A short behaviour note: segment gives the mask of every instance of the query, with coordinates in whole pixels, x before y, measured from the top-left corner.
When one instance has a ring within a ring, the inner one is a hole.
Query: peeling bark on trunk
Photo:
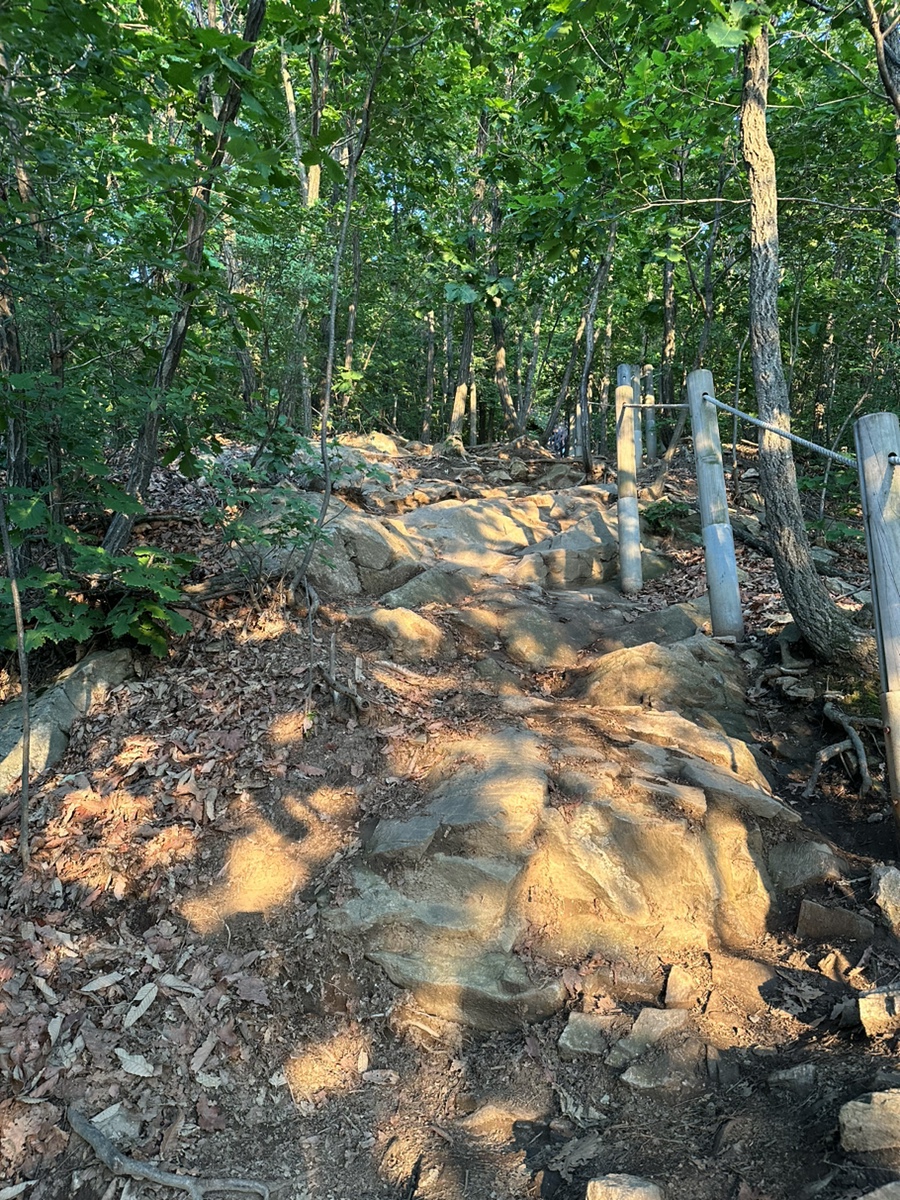
[[[766,113],[769,66],[768,31],[766,27],[745,49],[745,73],[741,109],[741,151],[748,170],[750,197],[751,254],[750,273],[750,342],[759,417],[786,432],[790,427],[789,397],[782,359],[777,305],[779,280],[779,246],[775,160],[767,138]],[[774,433],[759,430],[759,458],[761,486],[766,506],[766,520],[776,573],[789,610],[810,647],[822,661],[849,660],[869,671],[874,665],[874,645],[840,613],[827,592],[812,562],[796,481],[795,467],[790,442]]]

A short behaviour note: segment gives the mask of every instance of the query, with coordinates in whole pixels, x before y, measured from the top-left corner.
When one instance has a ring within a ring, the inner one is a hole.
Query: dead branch
[[[141,1162],[124,1155],[112,1141],[88,1118],[76,1108],[69,1106],[67,1110],[68,1121],[72,1129],[91,1146],[98,1158],[114,1175],[125,1176],[137,1181],[144,1181],[186,1192],[192,1200],[201,1200],[211,1192],[237,1192],[261,1196],[265,1200],[270,1198],[269,1187],[261,1182],[239,1179],[204,1179],[199,1177],[178,1175],[148,1163]]]

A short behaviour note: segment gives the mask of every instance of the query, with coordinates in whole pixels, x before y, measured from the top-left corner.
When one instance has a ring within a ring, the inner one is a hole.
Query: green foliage
[[[56,530],[55,542],[66,542],[71,553],[71,569],[64,571],[32,566],[19,581],[26,624],[26,648],[31,651],[48,643],[83,642],[104,633],[117,638],[129,637],[161,657],[166,653],[169,637],[189,632],[190,622],[170,606],[182,597],[179,585],[196,560],[185,555],[173,555],[148,546],[137,547],[132,554],[110,557],[101,548],[81,543],[71,531]],[[9,578],[0,582],[0,647],[12,650],[16,644]]]
[[[817,532],[819,536],[827,545],[838,544],[845,542],[859,542],[864,539],[864,534],[860,529],[852,527],[841,521],[829,518],[810,521],[810,527]]]
[[[645,525],[651,532],[661,535],[669,535],[683,532],[686,522],[696,515],[688,504],[680,501],[674,501],[664,498],[648,505],[642,512],[641,516]]]
[[[267,462],[261,457],[257,466],[241,460],[228,466],[217,465],[207,472],[206,481],[216,494],[216,503],[203,515],[206,523],[218,527],[225,543],[232,551],[242,571],[251,579],[259,579],[276,570],[286,577],[297,566],[310,542],[317,534],[318,507],[289,482],[272,482],[272,467],[283,468],[286,460],[271,456]]]

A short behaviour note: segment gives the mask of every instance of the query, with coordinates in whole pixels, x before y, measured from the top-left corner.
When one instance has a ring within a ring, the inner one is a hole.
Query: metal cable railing
[[[838,452],[818,445],[797,435],[748,414],[712,396],[707,392],[703,392],[703,398],[722,410],[747,421],[756,426],[839,463],[856,468],[858,464],[856,458],[845,455]]]

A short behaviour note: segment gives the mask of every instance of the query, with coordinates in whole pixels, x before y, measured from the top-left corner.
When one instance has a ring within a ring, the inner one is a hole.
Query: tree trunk
[[[474,306],[468,303],[464,308],[464,326],[460,352],[456,389],[447,433],[447,437],[457,439],[461,437],[462,425],[465,415],[474,340]]]
[[[430,444],[432,437],[432,418],[435,375],[435,316],[433,311],[429,311],[426,315],[426,382],[421,434],[422,441]]]
[[[580,344],[585,328],[585,319],[583,315],[577,329],[568,361],[560,387],[555,405],[545,428],[541,443],[546,444],[555,427],[560,414],[566,402],[569,388],[577,359]]]
[[[660,399],[663,404],[675,404],[674,370],[676,343],[676,305],[674,279],[676,266],[671,261],[665,260],[663,266],[663,335],[660,364]]]
[[[540,347],[540,334],[544,305],[541,301],[536,307],[532,332],[532,350],[525,381],[524,390],[520,396],[517,418],[517,431],[520,435],[525,432],[528,417],[533,400]]]
[[[345,342],[343,387],[344,393],[341,405],[342,417],[346,415],[353,391],[352,376],[354,353],[355,330],[357,317],[361,272],[361,261],[359,232],[358,227],[354,227],[351,238],[352,275],[351,296],[349,304]]]
[[[600,431],[599,436],[599,453],[602,458],[607,458],[609,453],[609,427],[612,345],[613,324],[612,320],[613,306],[611,300],[607,306],[607,310],[603,336],[603,343],[601,355],[601,376],[599,388]]]
[[[291,76],[288,68],[287,59],[282,43],[280,59],[282,83],[284,92],[294,157],[294,161],[301,192],[301,200],[304,207],[309,207],[309,182],[306,168],[302,160],[303,150],[302,140],[300,136],[295,97]]]
[[[517,425],[517,411],[512,396],[508,378],[505,323],[502,314],[502,302],[499,294],[493,298],[494,307],[491,316],[491,322],[495,353],[495,365],[494,378],[503,413],[505,432],[510,436],[515,436]],[[495,185],[493,192],[491,208],[490,231],[491,244],[490,251],[490,273],[499,281],[498,245],[502,219],[498,191]],[[473,446],[477,442],[470,442]]]
[[[750,274],[750,342],[759,418],[786,431],[790,428],[789,397],[782,359],[778,313],[779,253],[775,159],[767,138],[766,115],[769,66],[768,28],[764,29],[745,49],[745,70],[741,109],[741,148],[749,178],[751,251]],[[760,483],[766,506],[766,521],[776,573],[789,610],[812,651],[824,661],[852,661],[868,670],[874,665],[872,638],[866,639],[836,608],[813,565],[797,488],[795,468],[790,441],[766,430],[759,430]]]
[[[138,435],[132,457],[126,489],[131,496],[141,499],[147,488],[158,456],[158,441],[164,401],[178,368],[192,314],[196,285],[187,283],[181,286],[179,308],[173,315],[153,386],[153,398]],[[192,194],[188,230],[184,251],[185,264],[197,271],[202,263],[205,237],[209,219],[211,198],[217,175],[226,155],[230,128],[234,125],[241,105],[242,86],[233,80],[215,118],[218,130],[214,147],[209,157],[207,174],[195,187]],[[247,47],[237,60],[246,71],[250,69],[266,8],[266,0],[250,0],[243,36]],[[102,546],[111,555],[119,554],[128,542],[135,516],[118,513],[112,519]]]
[[[617,233],[617,221],[611,227],[607,249],[596,272],[585,316],[585,341],[586,349],[578,400],[579,429],[577,435],[577,441],[583,466],[588,479],[593,478],[593,462],[591,448],[591,417],[589,388],[596,337],[595,332],[595,318],[600,295],[606,284],[611,270]]]

